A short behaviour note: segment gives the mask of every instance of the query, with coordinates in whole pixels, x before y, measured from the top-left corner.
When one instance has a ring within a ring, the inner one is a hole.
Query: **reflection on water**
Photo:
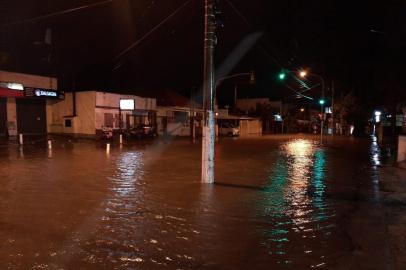
[[[373,164],[373,165],[377,166],[381,165],[381,151],[378,144],[377,139],[378,138],[374,135],[371,136],[372,141],[370,150],[371,156],[371,160]]]
[[[348,251],[351,247],[337,228],[337,215],[344,202],[328,199],[329,192],[355,184],[351,178],[359,160],[344,151],[335,152],[327,147],[321,148],[315,139],[283,139],[222,140],[217,146],[220,154],[217,158],[217,179],[223,184],[208,186],[200,184],[200,145],[182,141],[144,145],[126,145],[121,148],[113,144],[109,155],[106,155],[105,144],[101,146],[90,143],[53,143],[52,153],[46,147],[28,146],[12,146],[0,148],[0,244],[0,269],[214,269],[294,269],[329,268],[338,255]],[[359,148],[368,154],[368,148]]]
[[[326,265],[322,254],[318,260],[314,260],[314,253],[322,250],[322,242],[320,238],[320,234],[327,238],[333,225],[329,222],[328,218],[335,215],[325,200],[324,195],[326,187],[325,178],[326,158],[324,150],[315,146],[311,140],[293,140],[281,145],[279,157],[271,169],[267,187],[266,200],[261,200],[263,212],[273,229],[265,230],[264,235],[269,254],[274,256],[278,264],[295,264],[297,259],[304,260],[304,256],[311,255],[313,259],[308,262],[313,267]],[[302,246],[298,245],[298,237],[310,239]]]
[[[375,135],[371,135],[370,156],[370,160],[373,166],[371,167],[371,171],[370,171],[372,183],[371,183],[373,195],[373,201],[378,202],[380,198],[379,183],[379,179],[378,166],[382,165],[382,159],[381,150],[377,140],[377,137]]]
[[[108,178],[117,186],[112,190],[116,191],[115,195],[117,196],[117,199],[128,196],[134,191],[136,184],[137,180],[141,179],[144,173],[143,168],[143,152],[126,152],[119,155],[115,163],[117,170],[115,175]]]

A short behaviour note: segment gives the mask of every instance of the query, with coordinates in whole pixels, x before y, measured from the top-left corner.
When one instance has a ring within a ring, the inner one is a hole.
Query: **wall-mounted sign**
[[[0,82],[0,97],[23,97],[23,92],[22,90],[24,89],[22,84],[16,83],[4,82]]]
[[[24,90],[24,86],[22,84],[18,83],[2,82],[0,82],[0,86],[1,88],[5,88],[9,89],[22,91]]]
[[[36,88],[30,87],[25,87],[24,90],[24,96],[27,97],[41,98],[54,99],[63,99],[65,98],[64,91],[62,91],[51,89]]]
[[[120,99],[120,109],[123,110],[135,110],[135,100],[133,99]]]

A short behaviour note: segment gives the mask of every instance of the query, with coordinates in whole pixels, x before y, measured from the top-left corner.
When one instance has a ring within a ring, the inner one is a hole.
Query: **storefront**
[[[50,133],[78,135],[83,136],[95,136],[102,133],[103,129],[110,129],[116,133],[121,129],[129,129],[138,124],[150,124],[155,125],[156,121],[156,99],[152,98],[145,98],[133,95],[123,95],[119,94],[95,91],[85,91],[74,93],[66,93],[64,102],[55,103],[50,110]],[[122,100],[132,101],[132,107],[119,107]]]
[[[46,100],[40,100],[20,98],[21,99],[16,99],[17,126],[17,134],[32,135],[43,135],[47,133],[46,114]]]
[[[46,77],[34,75],[10,72],[4,71],[0,71],[0,136],[16,136],[17,134],[32,135],[45,135],[49,130],[47,120],[47,116],[50,112],[50,106],[54,103],[64,99],[64,92],[57,90],[57,82],[56,78]]]

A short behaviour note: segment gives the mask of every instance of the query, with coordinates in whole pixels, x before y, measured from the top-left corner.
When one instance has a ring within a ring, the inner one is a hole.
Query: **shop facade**
[[[64,99],[64,92],[57,89],[57,80],[56,78],[4,71],[0,71],[0,136],[16,136],[17,134],[32,135],[46,135],[49,129],[49,116],[52,105]]]
[[[115,133],[119,133],[121,128],[121,130],[130,129],[139,124],[147,124],[156,125],[156,99],[152,98],[145,98],[133,95],[126,95],[97,91],[85,91],[73,93],[71,92],[65,94],[65,100],[61,102],[53,104],[51,111],[50,133],[59,134],[67,134],[85,136],[95,136],[102,133],[102,129],[110,129]],[[121,100],[132,101],[133,108],[122,108],[120,106]]]

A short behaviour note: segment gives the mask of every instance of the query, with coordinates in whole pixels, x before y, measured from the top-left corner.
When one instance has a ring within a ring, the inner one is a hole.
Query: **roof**
[[[227,115],[220,115],[219,114],[218,119],[227,120],[259,120],[259,118],[255,118],[246,116]]]

